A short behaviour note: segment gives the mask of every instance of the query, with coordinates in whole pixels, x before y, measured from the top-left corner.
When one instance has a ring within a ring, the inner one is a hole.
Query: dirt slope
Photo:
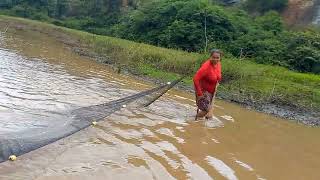
[[[283,16],[286,23],[291,26],[294,25],[303,25],[310,24],[312,21],[316,10],[316,6],[319,1],[317,0],[289,0],[289,4],[288,6],[283,13]]]

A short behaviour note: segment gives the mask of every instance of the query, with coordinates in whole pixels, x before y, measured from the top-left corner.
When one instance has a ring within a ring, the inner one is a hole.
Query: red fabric
[[[221,81],[221,66],[220,62],[214,65],[212,64],[210,60],[207,60],[206,62],[202,64],[202,65],[195,75],[193,79],[195,89],[197,96],[202,96],[204,91],[208,91],[208,92],[213,94],[215,92],[215,88],[218,82]]]

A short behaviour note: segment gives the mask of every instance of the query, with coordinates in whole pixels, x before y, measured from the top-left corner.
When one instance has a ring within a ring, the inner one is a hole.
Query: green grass
[[[104,57],[108,63],[115,64],[122,67],[126,67],[136,73],[165,81],[173,80],[183,74],[188,76],[184,83],[190,87],[192,84],[192,76],[202,63],[208,56],[203,54],[191,53],[177,50],[162,48],[112,37],[96,35],[80,31],[56,26],[41,22],[5,16],[0,16],[0,22],[3,21],[14,23],[21,23],[25,24],[31,29],[50,34],[54,34],[54,32],[58,32],[66,34],[75,39],[80,40],[80,44],[86,44],[88,49],[95,52]],[[243,102],[248,101],[262,103],[266,103],[270,102],[280,105],[287,105],[299,108],[308,109],[319,111],[320,105],[320,75],[297,73],[280,67],[256,64],[248,60],[243,60],[227,57],[222,60],[223,72],[223,81],[221,85],[219,93],[225,97]]]

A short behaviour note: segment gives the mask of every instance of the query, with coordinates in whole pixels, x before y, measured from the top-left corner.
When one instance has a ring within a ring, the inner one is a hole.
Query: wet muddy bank
[[[252,109],[256,111],[273,115],[277,117],[284,118],[290,120],[310,126],[320,126],[320,113],[312,110],[308,110],[306,109],[288,106],[275,104],[271,103],[266,103],[258,102],[252,99],[243,97],[239,98],[238,96],[236,97],[224,92],[218,91],[217,96],[218,99],[224,100],[229,102],[238,104],[248,109]],[[193,93],[194,93],[193,87],[180,85],[177,88]],[[150,80],[149,77],[148,80]]]
[[[45,28],[30,24],[11,20],[9,24],[7,20],[4,21],[0,21],[3,27],[9,27],[9,30],[14,30],[18,31],[23,30],[28,30],[35,31],[46,34],[52,37],[65,44],[70,49],[78,54],[89,58],[112,67],[113,70],[120,73],[131,75],[140,80],[154,84],[159,84],[166,83],[162,80],[148,76],[142,75],[133,67],[127,66],[120,66],[115,60],[95,52],[94,52],[92,44],[86,44],[81,38],[81,37],[71,33],[66,32],[66,31],[59,28],[53,27],[55,26]],[[253,109],[257,111],[266,113],[274,115],[278,117],[284,118],[296,121],[296,122],[311,126],[320,126],[320,112],[316,110],[312,110],[302,107],[296,107],[288,105],[284,105],[279,103],[262,102],[248,97],[242,96],[239,94],[232,94],[226,91],[220,90],[217,95],[217,98],[225,100],[239,104],[248,109]],[[194,93],[192,86],[183,84],[179,84],[176,88],[189,92]]]

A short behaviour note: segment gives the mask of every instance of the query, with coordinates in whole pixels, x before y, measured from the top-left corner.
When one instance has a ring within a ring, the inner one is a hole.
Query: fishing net
[[[138,107],[148,106],[174,86],[184,78],[181,78],[171,83],[166,84],[137,94],[126,97],[113,101],[102,104],[79,108],[67,113],[66,120],[62,123],[57,124],[52,121],[52,125],[47,126],[43,127],[36,127],[32,128],[19,132],[13,132],[5,134],[1,134],[0,139],[0,162],[6,161],[12,155],[19,156],[26,153],[51,143],[75,133],[91,125],[93,121],[98,121],[102,120],[114,112],[119,110],[127,104],[132,103]]]

